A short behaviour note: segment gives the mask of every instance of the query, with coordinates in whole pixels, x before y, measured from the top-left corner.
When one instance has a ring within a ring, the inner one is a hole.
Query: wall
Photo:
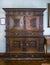
[[[0,18],[5,17],[5,13],[2,8],[47,8],[47,3],[49,3],[50,1],[50,0],[0,0]],[[5,40],[6,40],[4,36],[5,36],[5,30],[4,32],[5,28],[5,25],[0,25],[0,52],[5,52],[6,48],[5,50],[6,46]],[[43,24],[44,30],[44,35],[50,35],[50,28],[47,27],[48,22],[47,17],[47,13],[48,15],[47,10],[48,9],[46,9],[44,13],[44,20],[43,18],[44,22]]]

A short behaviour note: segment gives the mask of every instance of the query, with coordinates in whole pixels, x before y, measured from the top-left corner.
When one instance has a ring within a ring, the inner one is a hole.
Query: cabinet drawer
[[[40,32],[36,31],[29,31],[25,30],[27,31],[22,30],[24,31],[20,31],[16,30],[18,31],[13,32],[15,31],[7,32],[7,36],[17,36],[15,37],[20,36],[32,36],[43,35],[42,30],[41,32],[39,31]]]

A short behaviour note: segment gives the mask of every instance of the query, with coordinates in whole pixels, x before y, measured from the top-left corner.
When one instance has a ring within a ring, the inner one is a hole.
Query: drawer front
[[[43,33],[42,32],[30,31],[17,31],[15,32],[7,32],[7,36],[34,36],[37,35],[35,36],[39,35],[43,35]]]

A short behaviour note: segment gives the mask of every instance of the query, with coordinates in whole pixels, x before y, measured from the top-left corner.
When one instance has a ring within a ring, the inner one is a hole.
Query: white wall
[[[0,25],[0,52],[5,52],[6,48],[6,44],[5,41],[6,43],[5,36],[5,30],[4,32],[5,28],[5,25]]]
[[[5,17],[5,12],[1,9],[4,8],[47,8],[47,4],[48,3],[50,3],[50,0],[0,0],[0,18]],[[5,33],[4,29],[5,31],[5,25],[0,25],[0,52],[5,52],[6,48],[5,50],[6,47],[5,38],[4,39]],[[47,14],[47,9],[46,10],[44,13],[44,20],[43,18],[44,22],[43,27],[44,25],[43,29],[44,27],[44,35],[50,35],[50,28],[47,27],[48,21],[47,16],[48,12]]]

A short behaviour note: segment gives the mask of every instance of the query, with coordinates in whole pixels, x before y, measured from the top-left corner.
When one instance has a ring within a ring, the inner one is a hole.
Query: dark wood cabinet
[[[24,59],[42,58],[44,57],[44,43],[43,28],[43,13],[45,9],[46,8],[3,8],[6,12],[6,53],[7,53],[6,57],[10,58],[14,58],[18,60],[19,58],[21,61],[22,57]]]

